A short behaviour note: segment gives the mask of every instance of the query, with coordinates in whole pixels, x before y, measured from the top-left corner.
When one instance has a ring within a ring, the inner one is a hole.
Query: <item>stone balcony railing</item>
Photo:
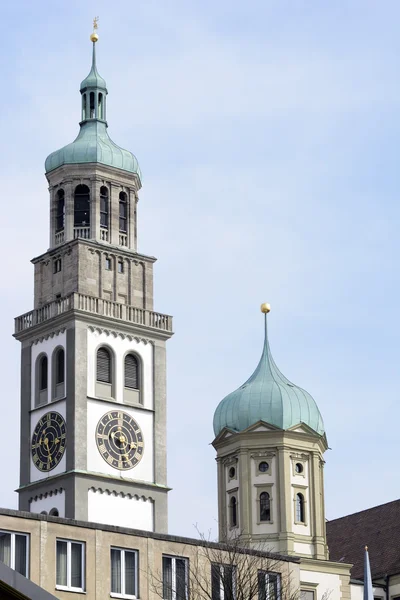
[[[78,293],[74,293],[66,297],[52,302],[40,308],[31,311],[15,318],[15,334],[18,334],[59,315],[75,310],[81,312],[104,316],[158,330],[172,333],[172,318],[171,316],[107,300]]]

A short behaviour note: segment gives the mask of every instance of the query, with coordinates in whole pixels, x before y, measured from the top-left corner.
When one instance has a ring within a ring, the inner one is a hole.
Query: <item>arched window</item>
[[[63,398],[65,395],[65,352],[63,348],[56,348],[53,354],[52,359],[52,371],[53,375],[52,380],[52,398],[55,399]]]
[[[103,185],[100,189],[100,223],[101,227],[108,229],[109,223],[109,197],[108,188]]]
[[[46,390],[47,390],[48,380],[48,361],[47,356],[43,355],[40,359],[39,368],[39,392]]]
[[[235,496],[232,496],[230,500],[230,523],[231,527],[236,527],[237,525],[237,501]]]
[[[112,377],[111,354],[107,348],[101,347],[97,352],[97,382],[112,384]]]
[[[104,120],[103,101],[103,94],[101,93],[99,93],[98,98],[98,105],[99,113],[98,118]]]
[[[82,97],[82,121],[86,120],[86,94],[83,94]]]
[[[139,389],[139,367],[138,360],[136,356],[132,354],[128,354],[125,358],[125,369],[124,384],[126,388]]]
[[[303,494],[299,493],[296,496],[296,522],[303,523],[305,522],[305,513],[304,502],[304,498]]]
[[[260,507],[260,522],[263,521],[270,521],[271,519],[270,502],[270,496],[268,492],[262,492],[260,495],[259,499]]]
[[[59,516],[59,512],[57,508],[53,508],[49,511],[49,515],[58,517]]]
[[[59,384],[64,383],[65,375],[65,354],[63,349],[62,348],[57,351],[56,357],[55,372],[55,378],[56,384]]]
[[[36,360],[35,367],[35,406],[39,406],[48,402],[48,360],[46,354],[40,354]]]
[[[64,190],[60,189],[57,193],[56,206],[56,231],[58,232],[64,230],[65,216],[65,197]]]
[[[74,227],[86,227],[90,225],[90,193],[89,188],[85,185],[80,184],[75,188],[74,201]]]
[[[95,96],[94,92],[90,92],[90,119],[96,118],[95,117]]]
[[[120,192],[119,197],[119,231],[125,233],[127,233],[127,218],[128,214],[127,205],[127,196],[125,192]]]

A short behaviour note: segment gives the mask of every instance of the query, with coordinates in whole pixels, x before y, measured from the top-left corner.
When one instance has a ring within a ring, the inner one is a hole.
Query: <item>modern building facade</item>
[[[358,600],[362,591],[359,582],[350,583],[350,565],[335,552],[337,562],[330,560],[325,517],[323,468],[327,439],[321,414],[311,394],[289,381],[278,369],[272,357],[267,334],[268,305],[262,305],[265,321],[265,339],[261,359],[251,378],[221,401],[213,415],[218,476],[219,543],[168,536],[168,487],[166,467],[166,343],[173,333],[171,316],[153,311],[153,265],[156,259],[138,251],[138,195],[142,183],[138,161],[132,153],[117,146],[108,135],[106,83],[97,70],[96,53],[97,35],[94,31],[91,71],[81,84],[80,132],[73,142],[49,155],[45,166],[50,195],[49,249],[34,259],[34,308],[15,319],[15,337],[21,344],[21,443],[19,511],[0,509],[0,562],[59,598],[72,598],[78,592],[93,600],[108,598],[183,600],[194,599],[235,600],[239,585],[255,586],[250,597],[262,600],[312,600]],[[243,564],[252,565],[245,583],[240,579]],[[375,598],[385,598],[385,588],[377,584]]]

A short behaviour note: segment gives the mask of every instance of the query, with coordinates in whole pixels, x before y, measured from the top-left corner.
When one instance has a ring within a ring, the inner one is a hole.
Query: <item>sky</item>
[[[399,498],[399,407],[399,239],[400,35],[400,4],[394,0],[373,1],[227,0],[186,0],[29,2],[22,0],[2,5],[0,122],[3,208],[1,233],[2,275],[0,322],[3,382],[0,406],[2,417],[0,506],[16,508],[19,464],[19,343],[12,339],[14,317],[33,309],[33,267],[30,260],[48,249],[49,203],[44,168],[45,156],[76,138],[80,113],[79,83],[90,71],[92,18],[99,15],[97,65],[108,86],[108,120],[111,139],[137,156],[144,176],[138,211],[139,251],[159,258],[155,266],[155,310],[174,315],[175,336],[168,343],[168,464],[170,533],[196,537],[197,530],[216,536],[217,508],[215,451],[211,445],[213,413],[219,401],[245,381],[255,369],[262,350],[264,325],[259,303],[270,302],[269,331],[271,350],[278,367],[290,380],[312,393],[324,418],[329,447],[325,455],[326,517],[331,519]]]

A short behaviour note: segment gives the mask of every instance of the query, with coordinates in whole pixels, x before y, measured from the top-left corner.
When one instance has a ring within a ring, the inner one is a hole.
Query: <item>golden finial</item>
[[[367,544],[365,547],[365,551],[368,551],[368,547]]]
[[[93,32],[90,37],[90,40],[95,43],[96,42],[98,41],[99,37],[96,31],[98,28],[98,22],[99,18],[98,16],[93,19]]]
[[[268,303],[265,303],[261,304],[261,312],[265,314],[269,313],[271,309],[270,304]]]

